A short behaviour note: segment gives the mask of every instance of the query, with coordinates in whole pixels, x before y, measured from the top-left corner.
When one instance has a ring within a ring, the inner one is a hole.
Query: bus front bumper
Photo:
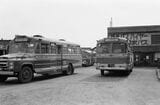
[[[14,73],[13,71],[12,71],[0,71],[0,75],[12,75],[13,77]]]
[[[15,75],[14,71],[8,70],[9,69],[5,70],[2,70],[4,69],[0,68],[0,75]]]

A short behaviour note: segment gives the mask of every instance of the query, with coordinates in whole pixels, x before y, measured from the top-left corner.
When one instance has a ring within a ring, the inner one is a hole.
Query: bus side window
[[[60,54],[62,53],[62,46],[60,45],[57,46],[58,50],[57,48],[58,52],[57,50],[58,54]]]
[[[77,47],[73,47],[73,54],[76,54],[77,53],[76,48]]]
[[[68,48],[67,47],[63,47],[63,54],[68,54]]]
[[[77,47],[77,54],[81,54],[81,51],[80,47]]]
[[[37,44],[35,51],[35,53],[38,53],[38,55],[41,51],[40,50],[40,44]]]
[[[71,54],[74,54],[74,49],[75,48],[71,47]]]
[[[72,51],[71,47],[68,47],[68,53],[71,54],[72,52]]]
[[[76,54],[76,48],[75,47],[71,47],[71,54]]]
[[[42,54],[49,53],[49,44],[43,44],[42,42],[41,47],[41,52]]]
[[[57,46],[55,44],[51,44],[51,53],[53,54],[57,54]]]

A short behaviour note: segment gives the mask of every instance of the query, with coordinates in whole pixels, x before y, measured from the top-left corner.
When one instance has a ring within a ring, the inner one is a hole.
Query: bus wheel
[[[19,82],[23,83],[30,82],[32,80],[33,76],[33,72],[31,68],[27,66],[25,66],[25,68],[24,66],[20,72],[19,71],[18,78]]]
[[[101,75],[104,76],[104,70],[101,70]]]
[[[129,70],[124,72],[126,73],[124,74],[128,75],[133,71],[131,70]]]
[[[67,70],[65,71],[64,72],[65,75],[72,75],[74,73],[74,69],[72,65],[70,64],[69,63]]]
[[[0,75],[0,82],[5,82],[6,81],[8,77],[3,75]]]
[[[129,72],[129,74],[134,70],[131,69],[127,72]]]

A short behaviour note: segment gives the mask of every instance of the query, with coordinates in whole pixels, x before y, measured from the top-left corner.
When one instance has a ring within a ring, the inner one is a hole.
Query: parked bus
[[[97,40],[96,55],[96,69],[100,70],[102,76],[103,74],[104,76],[104,71],[123,71],[128,74],[131,72],[132,72],[133,66],[133,52],[132,54],[131,49],[126,39],[122,38],[104,38],[102,39],[98,41]]]
[[[90,66],[94,65],[95,59],[95,54],[91,48],[81,48],[82,54],[82,65],[83,67]]]
[[[53,40],[47,39],[39,35],[34,35],[36,36],[32,37],[18,35],[10,42],[9,47],[9,54],[0,56],[0,82],[4,82],[8,77],[12,77],[13,76],[17,77],[19,81],[23,83],[28,82],[32,80],[34,76],[34,73],[37,73],[45,75],[49,75],[54,74],[63,73],[67,75],[70,75],[74,73],[74,68],[82,65],[82,58],[81,54],[80,45],[65,41],[66,40]]]

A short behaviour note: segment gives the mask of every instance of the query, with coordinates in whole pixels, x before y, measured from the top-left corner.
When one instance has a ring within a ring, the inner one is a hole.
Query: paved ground
[[[122,74],[114,73],[110,73],[106,72],[105,76],[101,76],[99,71],[95,70],[95,66],[89,67],[79,68],[75,70],[75,74],[70,76],[56,75],[49,77],[40,76],[36,77],[33,81],[29,83],[23,84],[18,83],[17,79],[11,78],[4,83],[0,85],[0,105],[160,105],[160,81],[156,79],[155,68],[134,68],[133,72],[128,76]]]

